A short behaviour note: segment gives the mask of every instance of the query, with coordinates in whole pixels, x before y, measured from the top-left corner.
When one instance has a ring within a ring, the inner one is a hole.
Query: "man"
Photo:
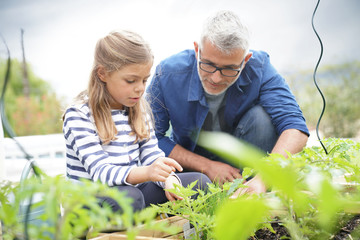
[[[176,160],[186,169],[205,173],[213,181],[218,181],[222,183],[242,177],[239,168],[230,165],[220,158],[207,152],[196,144],[201,130],[227,132],[256,146],[267,152],[282,154],[286,156],[288,151],[293,154],[301,151],[306,144],[309,134],[303,115],[294,97],[285,81],[277,72],[269,62],[269,57],[265,52],[257,51],[249,51],[249,35],[247,30],[236,15],[229,11],[220,11],[206,21],[203,28],[200,43],[194,42],[194,50],[186,50],[164,60],[157,66],[155,74],[147,90],[147,96],[153,111],[159,145],[166,155]],[[265,192],[265,187],[259,178],[255,177],[248,182],[250,192]],[[171,131],[170,137],[166,136],[171,124]]]

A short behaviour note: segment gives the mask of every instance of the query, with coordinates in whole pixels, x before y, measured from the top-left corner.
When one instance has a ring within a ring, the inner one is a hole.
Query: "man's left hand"
[[[262,181],[259,176],[256,176],[244,184],[244,185],[248,186],[244,188],[240,188],[230,197],[232,198],[236,198],[241,195],[246,194],[257,194],[266,192],[266,187],[264,183]]]

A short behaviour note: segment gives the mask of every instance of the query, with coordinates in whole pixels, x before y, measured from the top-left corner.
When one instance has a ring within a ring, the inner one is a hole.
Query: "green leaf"
[[[264,152],[254,146],[251,145],[232,136],[232,135],[220,132],[210,132],[202,131],[199,136],[198,144],[203,147],[223,157],[232,163],[236,166],[247,166],[253,168],[258,160],[267,155]]]
[[[319,203],[318,210],[318,220],[321,227],[327,231],[331,232],[333,230],[336,223],[337,217],[338,212],[340,211],[343,205],[342,202],[343,202],[338,193],[332,184],[326,179],[323,179],[321,189],[318,198]]]
[[[253,198],[246,199],[242,198],[239,198],[233,201],[229,201],[219,208],[219,210],[216,215],[216,225],[214,231],[217,239],[238,240],[246,240],[256,230],[258,226],[266,217],[268,213],[268,208],[262,200]]]

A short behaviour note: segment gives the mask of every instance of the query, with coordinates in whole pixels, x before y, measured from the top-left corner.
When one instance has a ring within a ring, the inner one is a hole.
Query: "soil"
[[[360,227],[360,215],[356,215],[342,228],[341,228],[339,232],[335,235],[334,239],[337,240],[353,239],[354,238],[349,238],[349,235],[356,229],[354,228]]]
[[[273,223],[271,224],[275,232],[276,233],[274,233],[267,229],[262,229],[257,231],[254,237],[249,238],[249,240],[274,240],[287,239],[291,239],[291,238],[286,228],[282,225],[278,223]],[[348,221],[338,232],[338,233],[328,239],[341,240],[346,240],[353,239],[350,235],[354,230],[355,228],[360,227],[360,215],[356,215]]]
[[[274,233],[267,229],[261,229],[257,231],[254,237],[249,238],[249,240],[270,240],[287,239],[291,239],[289,234],[286,228],[282,225],[278,223],[273,223],[271,224],[275,232],[276,233]]]

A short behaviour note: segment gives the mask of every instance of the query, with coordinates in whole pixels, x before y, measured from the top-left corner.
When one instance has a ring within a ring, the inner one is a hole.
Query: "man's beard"
[[[207,90],[205,86],[204,81],[213,82],[206,79],[207,78],[203,79],[201,76],[199,72],[199,66],[198,68],[198,75],[203,88],[206,93],[213,96],[221,95],[223,93],[231,86],[235,83],[237,79],[234,80],[231,84],[227,84],[225,88],[219,92],[215,93],[211,93],[208,91]]]

